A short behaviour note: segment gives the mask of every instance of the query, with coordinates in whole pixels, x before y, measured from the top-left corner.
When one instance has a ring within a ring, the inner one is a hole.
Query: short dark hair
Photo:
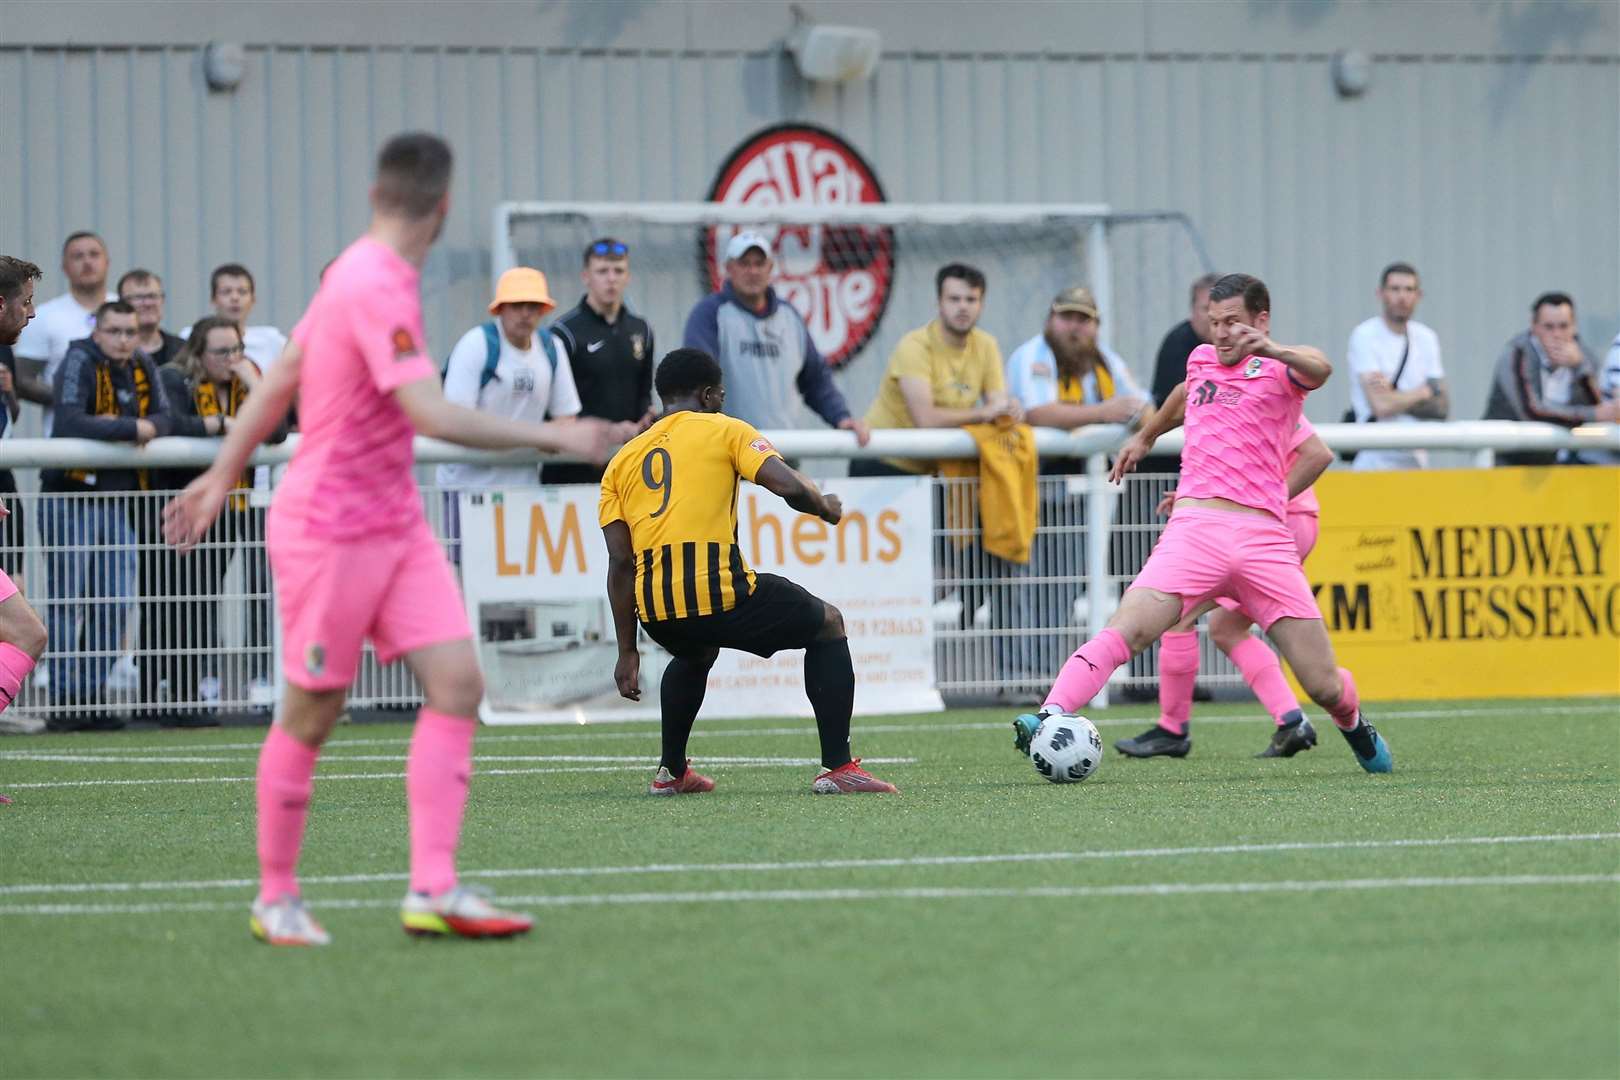
[[[35,264],[12,256],[0,255],[0,298],[8,302],[14,301],[20,294],[25,282],[41,280],[43,271]]]
[[[427,217],[444,197],[450,186],[453,157],[449,144],[438,136],[424,132],[408,132],[391,137],[379,152],[376,170],[376,198],[379,208],[397,213],[414,220]]]
[[[668,353],[659,364],[655,376],[655,386],[659,396],[664,402],[692,395],[706,387],[723,385],[723,373],[719,364],[708,352],[693,348],[679,348]]]
[[[1410,263],[1398,261],[1390,264],[1383,269],[1380,278],[1380,288],[1387,286],[1388,280],[1391,274],[1405,274],[1419,279],[1418,271]]]
[[[1532,306],[1531,312],[1533,321],[1537,318],[1541,307],[1546,306],[1569,306],[1573,315],[1575,311],[1575,304],[1572,298],[1566,293],[1554,291],[1544,293],[1537,297]]]
[[[983,272],[972,266],[961,263],[950,263],[940,268],[936,275],[936,296],[942,295],[945,280],[952,278],[964,281],[970,287],[976,289],[982,294],[986,291],[986,278]]]
[[[1188,299],[1189,307],[1196,302],[1197,295],[1201,292],[1207,293],[1222,276],[1216,272],[1208,272],[1195,279],[1190,286]]]
[[[256,283],[251,272],[243,264],[233,262],[220,265],[213,270],[210,277],[210,298],[215,297],[221,279],[225,277],[238,277],[245,278],[249,284],[250,292],[256,296]]]
[[[103,303],[96,309],[94,317],[95,323],[99,326],[107,314],[115,314],[136,316],[135,308],[121,300],[110,300]]]
[[[588,267],[592,258],[598,258],[616,261],[629,259],[628,246],[624,242],[612,237],[600,237],[588,244],[583,253],[582,266]]]
[[[77,240],[87,238],[94,239],[101,247],[104,253],[107,250],[105,240],[95,232],[90,230],[79,230],[71,233],[63,242],[62,253],[65,256],[69,246]]]
[[[1251,275],[1232,272],[1221,277],[1211,286],[1209,297],[1211,303],[1241,297],[1246,311],[1252,316],[1270,311],[1270,298],[1268,289],[1260,279]]]
[[[134,268],[125,272],[118,280],[115,291],[121,299],[126,285],[131,282],[156,281],[161,285],[162,281],[161,277],[156,273],[144,268]]]

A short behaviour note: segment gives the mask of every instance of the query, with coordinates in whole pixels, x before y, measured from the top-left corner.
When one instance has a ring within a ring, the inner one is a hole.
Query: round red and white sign
[[[775,262],[771,282],[779,297],[792,304],[803,316],[815,345],[831,367],[840,367],[857,355],[878,327],[892,291],[896,241],[890,226],[809,225],[717,226],[700,229],[700,266],[708,290],[718,290],[724,280],[723,251],[733,235],[744,230],[759,232],[771,241]],[[726,159],[709,193],[710,201],[731,205],[769,207],[792,205],[821,207],[885,202],[880,184],[865,160],[835,133],[810,125],[796,123],[770,127],[748,138]]]

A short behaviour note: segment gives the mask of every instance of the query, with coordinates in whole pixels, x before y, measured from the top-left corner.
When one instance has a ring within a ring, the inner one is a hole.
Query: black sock
[[[1280,727],[1283,729],[1288,729],[1296,727],[1304,721],[1303,711],[1296,709],[1285,714]]]
[[[823,767],[836,769],[851,760],[849,745],[850,721],[853,707],[854,687],[853,668],[847,638],[814,642],[806,649],[804,663],[804,686],[815,713],[820,740]]]
[[[662,732],[662,751],[661,764],[675,779],[683,776],[686,770],[686,748],[690,733],[705,696],[707,677],[712,663],[701,665],[688,658],[674,657],[665,670],[660,685]]]

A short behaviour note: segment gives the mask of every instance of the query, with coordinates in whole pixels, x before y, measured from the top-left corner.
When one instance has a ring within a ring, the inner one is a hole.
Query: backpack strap
[[[489,320],[482,325],[486,344],[486,357],[484,366],[481,372],[479,386],[480,391],[495,379],[500,355],[500,328],[495,320]]]

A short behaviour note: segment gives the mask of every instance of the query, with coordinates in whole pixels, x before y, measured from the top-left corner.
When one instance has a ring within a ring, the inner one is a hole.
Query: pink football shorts
[[[15,584],[4,571],[0,571],[0,603],[14,595],[18,594],[19,590]]]
[[[1289,531],[1293,535],[1299,559],[1302,564],[1308,557],[1315,545],[1319,530],[1319,519],[1315,513],[1297,513],[1291,512],[1286,515],[1285,524]],[[1215,603],[1228,610],[1238,611],[1242,608],[1237,602],[1228,597],[1219,597]]]
[[[1229,596],[1265,630],[1279,618],[1321,619],[1321,615],[1302,570],[1295,538],[1286,526],[1271,515],[1178,506],[1148,560],[1129,588],[1146,588],[1182,597],[1182,618],[1212,599]]]
[[[425,521],[398,536],[348,541],[307,537],[296,523],[280,518],[271,510],[267,544],[284,638],[283,670],[288,681],[312,692],[347,687],[354,679],[366,637],[373,642],[379,661],[386,664],[417,648],[471,637],[471,629],[453,570]]]

